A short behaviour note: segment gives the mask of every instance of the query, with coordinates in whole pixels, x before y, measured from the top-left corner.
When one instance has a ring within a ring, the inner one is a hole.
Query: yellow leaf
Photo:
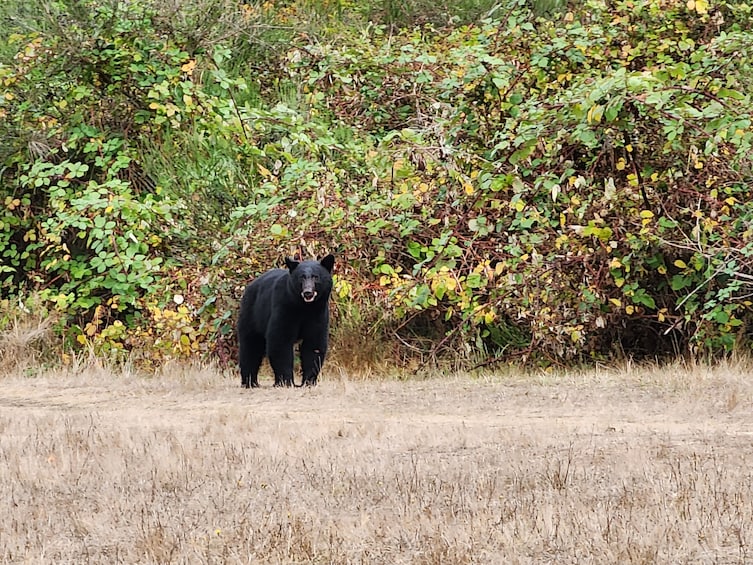
[[[471,195],[474,194],[474,188],[472,184],[470,183],[465,183],[464,186],[464,190],[467,195]]]
[[[654,213],[648,210],[642,210],[640,213],[640,217],[644,219],[650,219],[654,217]]]
[[[616,298],[612,298],[608,301],[618,308],[621,308],[622,305],[621,300],[620,300]]]
[[[625,169],[626,167],[626,162],[624,158],[620,158],[616,164],[616,169],[621,171]]]
[[[694,11],[700,15],[708,14],[709,0],[688,0],[686,5],[689,10]]]
[[[338,279],[335,287],[337,294],[341,299],[345,298],[351,294],[352,287],[347,281]]]
[[[598,123],[601,121],[604,111],[604,107],[600,105],[593,105],[589,110],[587,114],[587,119],[588,123]]]
[[[683,269],[687,268],[687,264],[683,261],[678,259],[679,260],[674,261],[674,265],[679,268],[682,269]]]
[[[87,340],[85,335],[81,334],[79,334],[76,339],[81,345],[86,345]]]
[[[633,305],[630,305],[626,306],[625,310],[628,315],[632,315],[634,313],[635,309]]]

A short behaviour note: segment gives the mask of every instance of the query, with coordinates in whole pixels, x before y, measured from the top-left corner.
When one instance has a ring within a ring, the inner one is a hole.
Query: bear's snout
[[[301,295],[305,302],[313,302],[317,296],[317,292],[314,290],[304,290],[301,294]]]
[[[316,280],[316,276],[307,276],[302,280],[301,289],[301,296],[305,302],[310,303],[314,301],[317,297]]]

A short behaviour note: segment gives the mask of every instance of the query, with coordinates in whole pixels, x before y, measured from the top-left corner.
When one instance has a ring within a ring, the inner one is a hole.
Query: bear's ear
[[[288,269],[292,272],[292,271],[301,263],[291,258],[287,257],[285,259],[285,263]]]
[[[330,254],[321,259],[320,263],[327,271],[331,273],[333,269],[334,265],[335,258],[334,255]]]

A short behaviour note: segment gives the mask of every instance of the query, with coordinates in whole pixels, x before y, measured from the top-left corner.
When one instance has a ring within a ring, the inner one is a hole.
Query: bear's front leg
[[[282,386],[293,387],[293,375],[294,357],[293,353],[294,347],[292,343],[278,344],[269,348],[267,354],[275,376],[275,386]]]
[[[303,385],[311,386],[316,385],[318,376],[323,365],[327,350],[327,345],[320,343],[303,341],[300,346],[300,353],[303,376]]]

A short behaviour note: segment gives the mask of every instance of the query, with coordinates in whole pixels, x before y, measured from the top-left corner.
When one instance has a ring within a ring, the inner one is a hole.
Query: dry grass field
[[[207,368],[168,367],[151,377],[86,365],[32,375],[9,369],[0,379],[0,563],[367,563],[442,564],[469,563],[753,563],[753,371],[745,364],[708,368],[631,368],[556,375],[457,375],[418,380],[355,378],[331,366],[316,389],[275,390],[267,379],[259,390],[241,390],[236,375]]]

